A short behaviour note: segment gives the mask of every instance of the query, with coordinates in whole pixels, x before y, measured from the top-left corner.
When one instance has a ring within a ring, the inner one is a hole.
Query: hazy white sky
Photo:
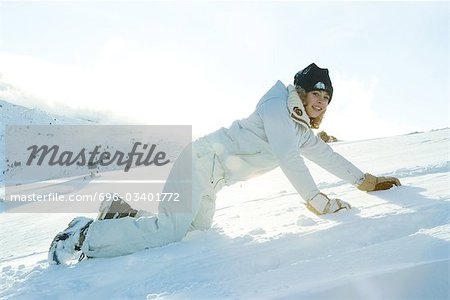
[[[46,101],[45,105],[56,106],[62,103],[73,108],[101,110],[129,122],[149,124],[192,124],[195,135],[208,133],[250,114],[261,96],[279,79],[286,84],[292,83],[294,74],[312,62],[329,69],[335,92],[322,127],[329,133],[343,139],[357,139],[392,135],[449,126],[449,2],[203,2],[154,2],[101,2],[0,2],[0,79]]]

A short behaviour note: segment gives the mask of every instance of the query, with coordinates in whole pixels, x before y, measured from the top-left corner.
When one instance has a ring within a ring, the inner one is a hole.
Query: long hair
[[[323,119],[326,109],[317,117],[315,118],[311,118],[310,116],[310,126],[314,129],[318,129]],[[302,87],[298,86],[296,86],[296,90],[299,95],[299,96],[305,106],[306,96],[306,92]]]

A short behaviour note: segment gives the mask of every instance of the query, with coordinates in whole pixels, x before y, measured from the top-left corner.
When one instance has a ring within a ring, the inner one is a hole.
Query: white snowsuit
[[[132,253],[147,248],[161,246],[172,242],[181,240],[190,229],[210,229],[214,215],[216,194],[223,187],[265,173],[279,166],[304,200],[313,198],[319,191],[300,154],[304,156],[338,177],[352,184],[361,184],[364,173],[340,155],[334,152],[332,148],[315,135],[309,127],[309,119],[294,87],[287,87],[279,80],[260,100],[255,110],[249,117],[233,122],[230,128],[222,128],[193,142],[191,151],[185,151],[180,155],[192,155],[192,190],[183,192],[192,192],[192,210],[188,213],[173,212],[170,204],[160,203],[158,216],[104,220],[92,223],[82,247],[83,252],[89,257],[98,257],[115,256]],[[165,191],[180,188],[170,183],[184,167],[179,159],[175,164],[167,180]]]

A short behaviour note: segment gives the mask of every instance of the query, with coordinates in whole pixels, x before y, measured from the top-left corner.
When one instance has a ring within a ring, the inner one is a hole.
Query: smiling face
[[[316,118],[323,113],[326,109],[328,105],[330,98],[328,92],[319,90],[315,90],[307,93],[303,100],[303,102],[307,115],[311,118]]]

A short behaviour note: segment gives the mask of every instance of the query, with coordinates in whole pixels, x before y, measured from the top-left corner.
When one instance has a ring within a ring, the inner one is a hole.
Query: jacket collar
[[[310,120],[307,114],[303,104],[294,86],[290,85],[289,84],[287,88],[288,90],[288,96],[287,103],[290,116],[295,122],[303,126],[307,129],[311,128],[310,127]]]

